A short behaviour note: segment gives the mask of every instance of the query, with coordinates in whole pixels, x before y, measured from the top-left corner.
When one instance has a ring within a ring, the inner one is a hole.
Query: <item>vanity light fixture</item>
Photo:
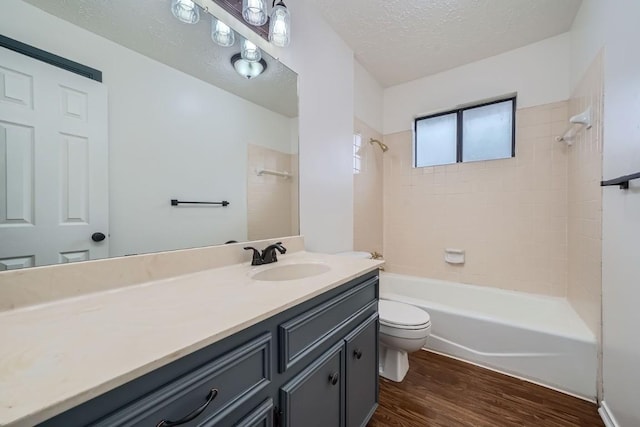
[[[290,14],[286,6],[282,0],[279,0],[276,5],[276,0],[273,0],[273,7],[271,12],[269,30],[269,41],[273,43],[275,46],[282,47],[287,47],[290,42]]]
[[[200,17],[198,6],[191,0],[172,0],[171,5],[171,10],[174,16],[179,20],[184,23],[191,24],[195,24],[199,21]]]
[[[267,7],[266,0],[243,0],[242,5],[242,15],[245,21],[251,25],[256,26],[260,26],[264,25],[267,21],[268,17],[267,12]]]
[[[260,61],[262,57],[261,50],[255,44],[248,40],[244,39],[241,46],[241,57],[245,60],[251,62],[255,62]]]
[[[232,46],[235,42],[235,35],[233,30],[227,25],[215,17],[212,17],[211,37],[214,42],[223,47],[228,47]]]
[[[231,59],[231,63],[238,74],[247,79],[252,79],[258,76],[264,72],[267,68],[267,64],[263,58],[257,61],[249,61],[243,58],[242,58],[241,54],[235,54]]]

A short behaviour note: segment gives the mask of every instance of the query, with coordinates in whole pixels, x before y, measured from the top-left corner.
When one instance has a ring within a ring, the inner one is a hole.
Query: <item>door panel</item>
[[[108,239],[101,242],[91,241],[93,232],[101,232],[108,236],[108,175],[107,90],[102,84],[0,47],[0,259],[4,263],[2,268],[36,266],[108,257]]]
[[[59,263],[67,263],[83,261],[89,261],[89,251],[79,251],[77,252],[73,252],[61,253]]]
[[[346,419],[347,427],[364,427],[378,405],[378,315],[377,313],[345,338],[346,344],[346,394],[348,404],[346,408]]]
[[[5,121],[0,121],[0,165],[6,172],[0,175],[0,193],[1,203],[4,209],[0,209],[0,226],[33,225],[34,221],[34,129],[31,127]]]
[[[29,255],[28,257],[24,257],[8,258],[0,259],[0,271],[14,270],[24,268],[31,267],[35,266],[34,257]]]
[[[33,109],[33,77],[27,74],[24,74],[14,69],[7,68],[0,66],[0,102],[22,107],[29,109]]]
[[[329,426],[339,427],[344,425],[342,414],[343,395],[344,391],[343,346],[342,341],[339,345],[335,346],[319,358],[287,384],[281,388],[281,397],[284,427],[325,427]]]
[[[89,180],[88,162],[89,144],[87,138],[71,135],[61,134],[62,147],[60,152],[61,165],[60,163],[61,177],[61,197],[60,204],[62,208],[61,223],[69,224],[74,223],[87,224],[89,221],[89,190],[88,186]]]

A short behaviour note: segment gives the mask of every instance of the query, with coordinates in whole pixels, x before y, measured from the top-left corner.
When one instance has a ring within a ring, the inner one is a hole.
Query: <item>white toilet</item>
[[[379,300],[379,314],[380,330],[379,334],[380,346],[380,375],[392,381],[401,382],[404,378],[409,368],[408,353],[417,351],[424,347],[430,334],[431,324],[429,314],[423,310],[408,304],[383,299]],[[367,259],[371,259],[371,254],[367,252],[342,252],[337,255]]]
[[[411,305],[388,300],[379,300],[380,336],[380,376],[396,382],[402,382],[409,368],[408,353],[417,351],[424,347],[430,334],[431,324],[429,314],[423,310]]]

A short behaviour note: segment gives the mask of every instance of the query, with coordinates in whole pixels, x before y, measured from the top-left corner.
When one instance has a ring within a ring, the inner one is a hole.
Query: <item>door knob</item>
[[[92,234],[91,239],[95,242],[100,242],[106,239],[106,235],[100,232],[97,232]]]

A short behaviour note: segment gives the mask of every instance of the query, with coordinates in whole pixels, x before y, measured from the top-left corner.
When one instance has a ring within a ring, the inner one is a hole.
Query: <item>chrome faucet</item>
[[[277,242],[268,246],[260,254],[260,251],[253,247],[245,247],[244,250],[252,250],[253,252],[252,260],[251,265],[254,266],[262,265],[277,262],[277,255],[276,250],[282,254],[286,253],[286,249],[281,242]]]

